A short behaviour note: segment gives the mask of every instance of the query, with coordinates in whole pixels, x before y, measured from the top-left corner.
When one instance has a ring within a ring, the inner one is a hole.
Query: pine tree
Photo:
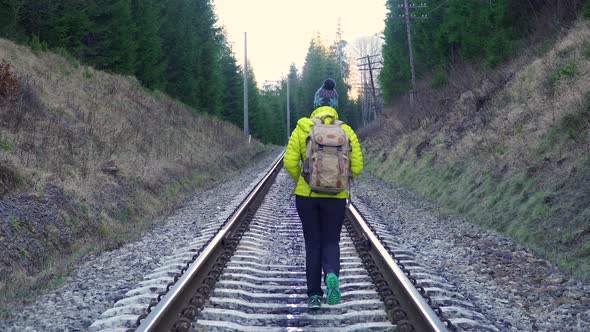
[[[410,86],[410,71],[407,38],[405,26],[398,20],[399,0],[388,0],[386,4],[388,9],[385,29],[384,34],[385,42],[382,48],[383,63],[383,68],[380,73],[379,79],[383,90],[383,97],[385,102],[389,102],[397,95],[408,90]]]
[[[22,32],[19,24],[21,15],[22,15],[23,0],[0,0],[0,36],[18,39],[22,38]]]
[[[327,60],[328,54],[327,48],[323,43],[319,35],[311,40],[302,71],[300,98],[298,108],[300,112],[299,117],[308,116],[312,113],[313,109],[314,94],[328,76]]]
[[[197,31],[199,46],[198,77],[199,92],[201,96],[199,107],[204,112],[218,115],[221,113],[223,84],[223,80],[221,76],[221,65],[220,60],[222,51],[220,47],[220,42],[223,37],[221,32],[215,28],[216,18],[211,4],[211,0],[195,0],[196,7],[195,12],[196,15],[193,20]]]
[[[289,82],[289,112],[290,117],[289,121],[290,125],[289,132],[291,132],[295,127],[298,119],[297,114],[302,114],[298,110],[298,104],[296,101],[298,100],[298,96],[300,81],[298,75],[297,68],[293,62],[290,66],[289,73],[287,78]]]
[[[196,29],[193,23],[193,18],[192,14],[196,10],[191,0],[169,0],[165,7],[164,19],[161,31],[161,38],[163,42],[163,48],[165,51],[165,59],[166,67],[165,71],[166,83],[166,91],[173,96],[177,97],[183,102],[198,109],[199,101],[199,82],[198,78],[199,46]]]
[[[311,40],[302,71],[301,81],[296,88],[296,106],[294,114],[297,119],[301,117],[308,117],[314,109],[313,101],[316,92],[327,78],[332,78],[336,83],[336,87],[339,97],[339,105],[337,109],[340,119],[346,122],[350,122],[354,117],[350,116],[350,103],[348,95],[350,87],[347,83],[349,67],[347,59],[344,57],[346,42],[339,37],[330,48],[326,48],[319,35]]]
[[[532,3],[525,3],[507,0],[495,0],[490,2],[455,0],[431,0],[427,9],[416,9],[413,15],[428,14],[428,21],[412,21],[412,39],[414,50],[414,62],[417,74],[442,68],[448,63],[461,60],[478,61],[484,60],[489,66],[494,66],[508,57],[512,51],[512,41],[526,30],[531,21],[526,17],[534,17],[535,6],[531,14]],[[405,23],[400,20],[402,4],[401,0],[387,0],[388,9],[383,50],[384,64],[380,76],[385,101],[389,102],[397,95],[405,92],[410,89],[409,59]]]
[[[223,87],[221,99],[221,117],[241,127],[243,126],[243,75],[231,48],[227,41],[224,30],[221,33],[221,66],[223,82]]]
[[[345,40],[342,39],[342,28],[339,21],[338,23],[337,36],[333,44],[330,48],[330,53],[327,58],[328,66],[327,77],[331,77],[335,80],[338,94],[339,94],[339,104],[338,111],[340,120],[341,120],[353,126],[357,124],[350,123],[352,119],[349,98],[348,94],[351,88],[349,84],[350,67],[347,56],[346,48],[348,44]]]
[[[333,55],[338,65],[339,71],[345,82],[349,82],[348,81],[350,74],[350,67],[347,56],[346,48],[348,44],[343,38],[343,33],[340,19],[339,18],[336,36],[334,43],[330,48]]]
[[[131,16],[131,4],[130,0],[100,0],[92,3],[89,9],[89,16],[91,23],[91,29],[86,43],[85,56],[88,60],[99,68],[111,70],[115,72],[126,74],[133,74],[135,70],[135,65],[137,45],[134,38],[136,29]]]
[[[135,73],[138,79],[147,87],[153,89],[162,89],[164,86],[164,67],[160,36],[159,32],[161,24],[161,20],[157,9],[154,0],[133,0],[133,16],[135,24],[137,27],[136,39],[137,43],[137,59]]]
[[[84,47],[84,41],[89,31],[91,24],[86,12],[84,0],[66,0],[59,8],[57,14],[52,18],[46,40],[50,47],[55,48],[63,48],[75,56],[79,58]]]
[[[47,41],[52,21],[58,15],[59,6],[61,1],[45,0],[38,0],[36,1],[24,1],[20,23],[24,28],[28,36],[38,36],[41,41]]]
[[[248,116],[250,133],[254,136],[259,138],[265,142],[267,133],[265,132],[270,128],[267,124],[268,117],[267,113],[260,103],[260,93],[257,87],[257,83],[255,77],[253,68],[249,62],[247,66],[248,68],[247,82],[248,90]]]

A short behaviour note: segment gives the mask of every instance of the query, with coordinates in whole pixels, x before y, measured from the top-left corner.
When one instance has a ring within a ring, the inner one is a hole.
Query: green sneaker
[[[333,273],[328,273],[328,274],[326,278],[327,294],[327,304],[332,305],[339,304],[341,300],[341,293],[339,289],[339,281],[337,276]]]
[[[321,308],[322,296],[318,295],[313,295],[309,297],[308,308],[311,309],[316,310]]]

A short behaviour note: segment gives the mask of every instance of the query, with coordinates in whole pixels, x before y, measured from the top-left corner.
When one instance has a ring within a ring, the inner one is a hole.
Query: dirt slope
[[[159,93],[144,90],[134,78],[108,74],[81,65],[72,58],[48,53],[32,53],[28,48],[0,39],[0,61],[4,69],[0,83],[0,245],[3,249],[0,255],[0,294],[7,298],[20,297],[36,287],[42,287],[67,273],[67,267],[85,254],[115,247],[134,238],[195,191],[239,170],[268,148],[257,142],[247,145],[240,129],[207,116],[195,115],[195,111]]]
[[[422,82],[420,103],[413,108],[403,101],[396,103],[374,126],[379,128],[376,135],[366,136],[368,170],[385,179],[401,183],[432,199],[449,213],[465,215],[472,221],[501,232],[532,248],[568,271],[585,280],[590,280],[590,28],[588,21],[578,21],[574,26],[561,32],[554,43],[546,37],[542,43],[523,50],[517,59],[492,72],[470,65],[458,65],[449,71],[449,86],[439,90],[430,89],[427,82]]]

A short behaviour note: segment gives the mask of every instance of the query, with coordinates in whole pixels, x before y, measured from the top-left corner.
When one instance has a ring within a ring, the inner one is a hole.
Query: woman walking
[[[339,244],[342,225],[346,209],[346,201],[349,196],[348,185],[349,179],[338,180],[338,184],[343,183],[343,188],[327,192],[318,188],[321,180],[312,180],[313,188],[308,184],[310,172],[322,167],[314,166],[309,170],[310,161],[308,159],[308,137],[314,126],[324,124],[335,124],[342,128],[347,138],[346,147],[350,152],[346,151],[347,173],[351,176],[356,176],[363,170],[363,160],[362,153],[358,139],[351,127],[338,120],[338,95],[335,89],[335,82],[331,79],[326,79],[323,84],[316,92],[314,100],[314,110],[309,118],[305,117],[298,120],[297,125],[290,138],[284,159],[284,166],[290,175],[296,182],[295,190],[297,210],[302,223],[306,254],[306,270],[308,305],[309,309],[319,309],[323,300],[323,291],[321,287],[322,277],[326,286],[326,303],[331,305],[340,303],[341,295],[339,284],[340,260],[340,249]],[[323,167],[327,167],[327,160]]]

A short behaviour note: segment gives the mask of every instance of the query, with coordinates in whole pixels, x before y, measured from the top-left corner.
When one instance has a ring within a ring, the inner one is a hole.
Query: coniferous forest
[[[430,0],[411,2],[419,5],[410,10],[413,49],[416,71],[418,77],[433,72],[431,86],[435,88],[448,83],[447,71],[450,64],[463,62],[482,63],[489,68],[493,68],[513,56],[515,51],[521,48],[526,37],[534,33],[543,33],[536,30],[542,27],[547,32],[558,28],[562,22],[573,20],[583,4],[590,9],[587,0],[564,0],[560,1],[534,0],[523,1],[507,0],[480,1],[475,0]],[[386,4],[388,10],[384,35],[383,59],[384,63],[380,78],[382,85],[385,102],[390,102],[398,96],[411,90],[411,77],[407,33],[404,15],[403,0],[387,0]]]
[[[116,73],[135,76],[148,89],[161,90],[190,106],[197,112],[217,116],[243,128],[243,65],[238,63],[223,28],[218,27],[212,0],[101,0],[90,2],[75,0],[0,0],[0,36],[31,46],[35,51],[52,51],[94,67]],[[523,39],[539,27],[539,22],[558,25],[560,21],[571,19],[585,2],[581,0],[568,0],[556,2],[541,0],[520,1],[506,0],[483,1],[443,0],[428,0],[423,7],[412,8],[411,17],[428,17],[423,20],[414,20],[412,24],[413,44],[416,72],[418,76],[431,75],[433,88],[448,84],[447,69],[454,63],[468,61],[483,63],[492,68],[512,56]],[[354,128],[360,126],[360,112],[356,96],[349,96],[352,86],[349,60],[347,53],[348,42],[342,39],[342,29],[334,26],[336,38],[332,45],[326,45],[320,36],[310,36],[310,44],[303,68],[292,66],[278,84],[261,84],[256,81],[255,68],[249,66],[248,101],[250,134],[266,143],[285,144],[288,132],[295,127],[297,119],[311,113],[313,95],[326,77],[335,78],[340,99],[340,117]],[[411,90],[408,44],[401,0],[386,0],[387,12],[382,53],[383,67],[379,78],[386,104]],[[289,89],[290,127],[287,131],[287,85]],[[542,17],[548,12],[552,13],[552,18]]]
[[[53,51],[99,69],[126,75],[134,75],[145,87],[164,91],[192,107],[198,112],[221,116],[236,123],[240,120],[223,111],[242,107],[239,102],[242,92],[240,67],[238,66],[222,30],[215,28],[216,18],[210,1],[168,0],[164,1],[148,0],[100,0],[91,2],[76,0],[43,0],[39,1],[19,0],[1,0],[0,5],[0,36],[25,44],[30,44],[33,49],[39,51]]]
[[[135,76],[148,89],[161,90],[190,106],[197,112],[217,116],[243,127],[243,65],[238,63],[223,28],[219,28],[211,0],[100,0],[91,2],[76,0],[0,0],[0,36],[30,46],[36,51],[52,51],[87,65],[115,73]],[[310,36],[310,48],[303,70],[292,67],[289,74],[290,92],[291,130],[299,117],[311,114],[313,95],[326,77],[334,77],[338,85],[341,103],[341,117],[355,126],[354,105],[348,98],[348,70],[343,51],[347,43],[341,39],[329,47],[324,45],[319,37]],[[286,76],[279,85],[259,90],[255,75],[255,68],[249,68],[249,129],[253,136],[266,143],[286,144],[287,85]]]

